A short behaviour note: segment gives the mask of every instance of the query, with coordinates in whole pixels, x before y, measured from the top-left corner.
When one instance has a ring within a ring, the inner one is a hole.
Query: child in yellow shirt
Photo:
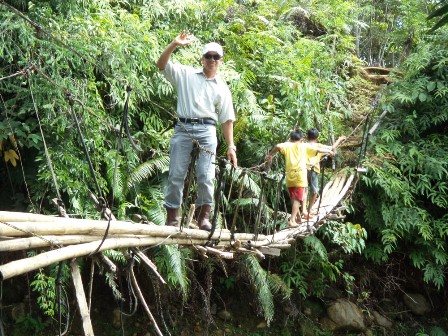
[[[322,158],[322,153],[321,152],[313,156],[308,158],[307,167],[308,183],[310,190],[310,199],[308,209],[312,208],[318,196],[318,176],[320,172],[320,162]],[[314,144],[317,148],[321,148],[333,151],[337,148],[346,137],[344,136],[339,137],[335,143],[331,146],[324,145],[318,142],[319,131],[314,128],[307,131],[307,143]]]
[[[271,162],[272,160],[272,156],[278,152],[284,155],[286,162],[285,166],[286,174],[286,183],[292,203],[291,216],[289,222],[289,227],[296,227],[299,225],[296,221],[296,217],[301,218],[300,213],[300,205],[304,199],[305,195],[305,189],[308,185],[307,176],[307,170],[306,166],[308,158],[314,156],[319,152],[328,153],[333,154],[332,151],[324,148],[319,148],[311,143],[302,143],[303,135],[300,130],[290,132],[290,140],[287,142],[277,144],[266,156],[266,161]]]

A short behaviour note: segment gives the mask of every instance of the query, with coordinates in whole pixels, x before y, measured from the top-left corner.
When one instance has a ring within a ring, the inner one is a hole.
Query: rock
[[[338,299],[329,306],[327,310],[327,318],[331,321],[327,321],[325,317],[321,320],[326,326],[327,324],[329,330],[346,330],[365,331],[365,326],[363,316],[361,309],[351,302],[347,300],[343,299]]]
[[[320,319],[320,323],[324,329],[331,331],[333,331],[337,329],[338,325],[329,318],[325,316],[326,317],[324,317]]]
[[[393,322],[386,317],[382,315],[378,312],[377,311],[373,311],[372,313],[373,321],[376,325],[386,328],[392,328],[393,324]]]
[[[232,318],[232,314],[228,311],[224,309],[218,312],[218,318],[219,316],[222,320],[226,321],[230,321]]]
[[[212,335],[215,336],[226,336],[226,332],[223,330],[217,330],[213,332]]]
[[[363,335],[366,336],[374,336],[375,334],[373,330],[369,329],[365,330],[367,331],[364,331]]]
[[[417,293],[405,293],[403,297],[403,300],[406,306],[416,315],[422,316],[430,312],[431,308],[428,302],[425,297],[421,294]]]
[[[324,304],[319,300],[308,298],[303,302],[303,306],[302,310],[304,314],[316,320],[322,317],[324,317],[326,312]]]
[[[256,328],[259,329],[264,329],[268,326],[267,325],[266,321],[261,321],[261,322],[257,324]]]
[[[205,335],[204,334],[204,332],[202,326],[198,324],[196,324],[193,329],[194,333],[194,335],[199,336]]]

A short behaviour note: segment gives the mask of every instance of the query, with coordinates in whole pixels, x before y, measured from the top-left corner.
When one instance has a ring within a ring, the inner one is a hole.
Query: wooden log
[[[21,238],[12,238],[6,239],[1,241],[0,246],[0,252],[4,252],[24,250],[40,248],[47,247],[61,247],[65,245],[70,245],[83,243],[100,240],[100,236],[75,235],[59,236],[52,235],[48,236],[35,237]]]
[[[234,258],[234,254],[230,252],[220,251],[214,248],[206,246],[207,253],[215,255],[223,259],[232,259]]]
[[[29,258],[13,261],[0,266],[0,280],[4,280],[45,267],[57,262],[74,258],[88,255],[96,250],[101,241],[100,240],[94,242],[69,246],[43,253],[37,255]],[[110,249],[131,247],[144,246],[151,246],[157,244],[157,238],[108,238],[103,243],[98,252]],[[175,238],[164,238],[166,239],[162,242],[167,245],[172,244],[179,244],[179,241],[186,242],[183,240],[179,240]],[[207,243],[203,240],[189,240],[189,243],[198,245]]]
[[[94,336],[94,334],[90,318],[90,315],[83,286],[81,277],[76,259],[74,259],[70,262],[72,273],[72,279],[75,290],[78,306],[81,316],[84,333],[85,336]]]
[[[103,235],[107,225],[107,221],[102,221],[82,219],[69,219],[56,217],[56,220],[35,222],[10,222],[1,220],[2,213],[0,210],[0,236],[15,237],[38,235],[74,235],[78,234],[93,235]],[[181,231],[176,227],[141,224],[131,222],[115,221],[111,221],[109,231],[109,235],[146,235],[154,237],[168,237],[202,239],[209,239],[209,232],[202,230],[189,229],[185,228]],[[221,231],[217,231],[212,235],[211,240],[230,240],[231,232]],[[234,238],[243,241],[249,241],[254,239],[255,235],[250,233],[236,233]],[[258,234],[258,240],[263,241],[267,236]]]
[[[261,246],[260,248],[259,246],[259,251],[264,254],[266,255],[279,256],[281,251],[279,248],[274,248]]]
[[[207,249],[205,247],[197,245],[193,245],[192,248],[199,252],[200,255],[206,258],[208,258],[207,253]]]
[[[56,216],[48,215],[35,214],[31,213],[18,212],[0,211],[0,222],[45,222],[52,221],[56,221],[61,218]]]
[[[151,312],[147,304],[141,291],[137,281],[134,273],[133,268],[131,268],[130,273],[131,280],[135,291],[136,291],[138,297],[143,307],[154,327],[155,331],[158,336],[163,336],[163,335],[158,326],[156,321]]]
[[[289,243],[281,243],[273,244],[266,246],[269,248],[273,248],[282,250],[289,249],[291,247],[291,243],[287,242]]]
[[[242,248],[238,248],[237,251],[237,252],[245,254],[251,254],[256,256],[257,258],[257,259],[261,260],[265,259],[265,256],[259,250],[255,248],[251,249]]]
[[[98,256],[99,261],[107,268],[109,272],[116,273],[117,269],[117,267],[108,257],[101,253],[99,253]]]

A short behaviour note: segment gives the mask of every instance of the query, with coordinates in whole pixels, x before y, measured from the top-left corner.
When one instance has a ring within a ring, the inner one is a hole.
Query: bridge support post
[[[84,336],[94,336],[94,334],[90,318],[90,314],[85,295],[84,288],[82,282],[81,276],[76,259],[76,258],[72,259],[70,264],[71,268],[72,279],[75,290],[77,302],[80,312],[84,332]]]

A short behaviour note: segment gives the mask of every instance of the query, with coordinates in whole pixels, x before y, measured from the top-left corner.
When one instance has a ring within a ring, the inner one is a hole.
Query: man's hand
[[[187,31],[182,31],[174,40],[173,42],[178,46],[182,47],[187,45],[191,43],[192,41],[192,40],[189,36],[189,32]]]
[[[231,162],[233,163],[234,168],[237,168],[237,160],[236,151],[232,148],[228,148],[227,153],[227,159]]]

